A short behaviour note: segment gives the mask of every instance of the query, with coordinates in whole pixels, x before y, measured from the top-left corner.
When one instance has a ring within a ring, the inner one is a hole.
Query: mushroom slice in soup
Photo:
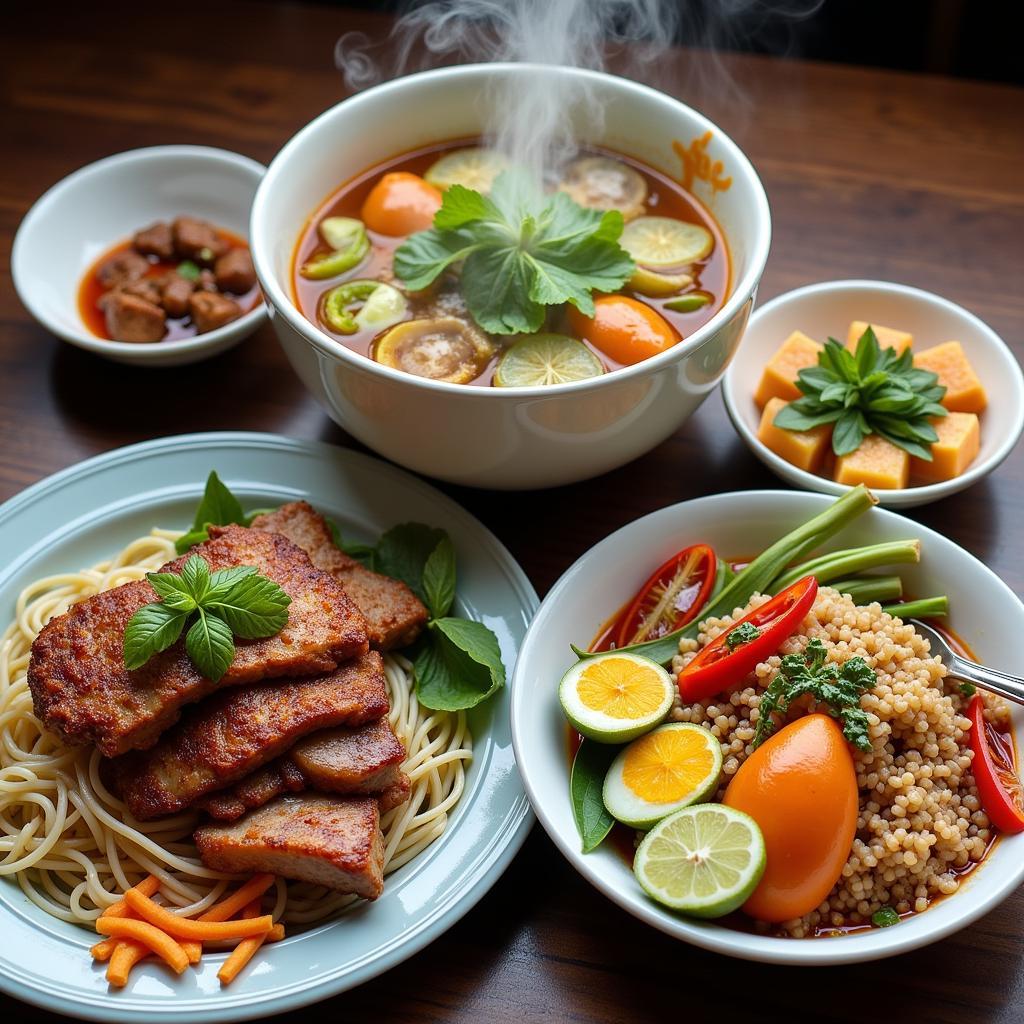
[[[382,364],[422,377],[454,383],[468,383],[480,375],[492,357],[494,350],[492,345],[484,335],[468,323],[453,317],[441,317],[407,321],[391,328],[375,342],[373,349],[373,358]]]
[[[590,156],[577,159],[568,165],[559,188],[581,206],[602,210],[619,210],[627,221],[643,213],[647,190],[646,182],[638,172],[621,161],[602,156]]]

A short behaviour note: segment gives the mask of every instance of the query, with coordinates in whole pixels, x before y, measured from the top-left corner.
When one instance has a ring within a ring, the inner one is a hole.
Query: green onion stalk
[[[894,575],[887,576],[868,576],[831,582],[828,585],[843,594],[850,596],[856,604],[863,605],[875,602],[881,603],[899,599],[904,591],[901,577]]]
[[[862,547],[827,553],[787,569],[773,581],[767,592],[778,593],[807,575],[815,575],[820,585],[853,575],[868,569],[898,564],[917,563],[920,559],[920,541],[915,539],[901,541],[887,542]]]
[[[944,595],[885,606],[883,606],[883,611],[905,620],[912,618],[927,618],[944,617],[948,615],[949,605],[948,597]]]

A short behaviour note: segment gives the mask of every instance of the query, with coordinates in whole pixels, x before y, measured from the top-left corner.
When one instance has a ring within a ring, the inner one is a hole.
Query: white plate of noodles
[[[538,597],[512,556],[484,526],[445,496],[417,479],[372,458],[326,445],[263,434],[215,433],[161,439],[110,452],[46,479],[0,507],[0,883],[0,991],[79,1019],[110,1021],[224,1021],[259,1018],[301,1006],[359,984],[412,955],[457,921],[495,882],[524,841],[533,821],[512,752],[507,689],[467,713],[433,713],[416,706],[406,662],[389,656],[387,675],[392,698],[392,725],[421,760],[412,816],[399,808],[382,818],[387,858],[384,894],[372,904],[328,896],[301,883],[279,883],[276,908],[288,927],[288,937],[266,948],[239,979],[223,989],[216,974],[225,954],[204,955],[201,965],[178,976],[149,960],[135,969],[126,989],[112,990],[88,950],[98,937],[90,925],[107,893],[121,893],[125,876],[151,871],[171,880],[182,906],[216,898],[228,883],[197,860],[188,815],[130,828],[97,783],[92,748],[68,748],[38,727],[25,681],[30,640],[48,618],[89,593],[141,576],[174,556],[173,537],[189,526],[209,472],[214,468],[247,508],[268,507],[303,498],[338,523],[347,539],[370,542],[398,522],[417,521],[448,530],[457,550],[459,614],[485,623],[497,636],[509,678]]]

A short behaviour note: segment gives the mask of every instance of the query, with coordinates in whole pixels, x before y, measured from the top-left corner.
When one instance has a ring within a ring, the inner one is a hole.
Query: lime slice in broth
[[[564,335],[554,334],[539,334],[523,338],[511,345],[501,357],[494,374],[494,385],[501,387],[528,387],[558,384],[599,376],[605,372],[604,364],[582,341]]]
[[[710,253],[714,244],[713,237],[707,229],[699,225],[669,217],[638,217],[626,225],[620,239],[620,244],[639,265],[657,269],[683,266],[702,259]]]

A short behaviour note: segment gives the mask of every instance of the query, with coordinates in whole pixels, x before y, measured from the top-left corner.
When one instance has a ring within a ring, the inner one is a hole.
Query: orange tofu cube
[[[894,489],[906,487],[909,479],[910,457],[908,453],[880,436],[872,434],[864,438],[859,448],[853,453],[837,458],[833,478],[839,483],[852,486],[861,483],[872,489]]]
[[[800,370],[817,364],[818,356],[822,346],[800,331],[794,331],[786,340],[765,367],[760,383],[755,394],[755,402],[763,409],[772,398],[779,398],[786,402],[798,399],[802,395],[796,385],[797,375]]]
[[[987,406],[987,394],[958,341],[950,341],[916,353],[914,360],[915,366],[938,374],[938,383],[948,388],[941,404],[953,412],[980,413]]]
[[[875,334],[880,346],[883,350],[890,347],[895,348],[899,355],[905,349],[912,346],[914,336],[908,332],[863,321],[853,321],[850,325],[847,340],[847,348],[854,351],[860,338],[870,324]]]
[[[774,425],[774,418],[787,403],[779,398],[773,398],[765,405],[758,432],[758,439],[779,456],[798,468],[811,472],[819,472],[829,448],[832,431],[831,425],[826,424],[808,431],[791,431]]]
[[[932,445],[931,452],[934,459],[930,462],[914,457],[911,461],[911,471],[914,475],[930,482],[949,480],[961,475],[976,457],[980,449],[980,421],[975,413],[951,412],[947,417],[935,417],[932,421],[938,435],[938,441]]]

